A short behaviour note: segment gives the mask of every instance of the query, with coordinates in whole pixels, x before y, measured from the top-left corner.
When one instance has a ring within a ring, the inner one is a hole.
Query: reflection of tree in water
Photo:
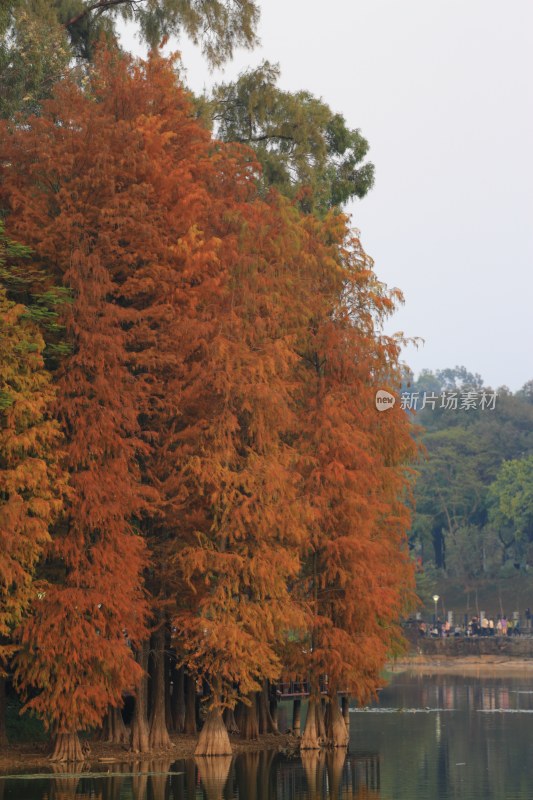
[[[50,781],[50,791],[48,796],[50,800],[90,800],[103,800],[101,792],[95,792],[88,780],[82,777],[82,773],[83,765],[79,764],[57,763],[52,763],[52,775]]]
[[[223,794],[228,778],[233,758],[230,756],[220,756],[218,757],[203,757],[195,759],[202,785],[205,794],[206,800],[223,800]]]
[[[301,758],[302,764],[305,772],[307,783],[309,800],[318,800],[322,795],[324,771],[326,757],[324,751],[314,750],[302,751]]]
[[[200,796],[205,800],[298,800],[379,800],[379,757],[373,753],[356,756],[347,755],[346,750],[340,748],[332,751],[307,751],[299,758],[291,759],[274,751],[245,753],[227,761],[222,768],[222,758],[207,759],[201,758],[196,760],[198,774],[182,775],[175,785],[180,787],[171,800],[197,800]],[[194,794],[199,779],[203,794]]]
[[[243,753],[235,759],[234,770],[234,782],[238,798],[250,797],[250,800],[270,800],[273,796],[273,777],[272,766],[276,753],[272,751]]]

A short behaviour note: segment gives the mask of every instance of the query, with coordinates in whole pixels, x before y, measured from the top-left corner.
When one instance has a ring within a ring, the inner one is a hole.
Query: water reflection
[[[457,800],[531,800],[533,789],[530,736],[533,708],[533,675],[520,678],[485,679],[450,676],[399,676],[380,694],[380,704],[368,709],[353,709],[350,718],[350,751],[305,752],[300,759],[271,751],[222,758],[99,765],[104,775],[76,772],[70,767],[56,768],[51,775],[0,780],[0,800]]]
[[[0,780],[0,800],[122,800],[380,800],[379,787],[380,773],[378,756],[373,754],[347,755],[344,749],[325,752],[306,752],[301,759],[287,757],[274,751],[253,752],[231,757],[190,759],[176,762],[162,761],[143,762],[136,765],[110,764],[106,774],[95,774],[73,770],[66,766],[55,767],[53,775],[31,778]]]

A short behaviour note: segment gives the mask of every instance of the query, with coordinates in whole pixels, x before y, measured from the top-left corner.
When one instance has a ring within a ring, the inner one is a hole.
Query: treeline
[[[218,128],[229,141],[214,137],[204,122],[206,105],[181,86],[174,59],[163,59],[156,48],[145,62],[128,58],[114,42],[111,10],[137,15],[146,36],[180,28],[201,37],[210,56],[223,57],[234,43],[253,38],[254,4],[212,3],[216,19],[201,17],[201,2],[157,4],[111,4],[65,3],[13,2],[5,16],[0,79],[12,89],[0,129],[0,350],[3,358],[0,376],[0,665],[25,703],[52,730],[55,760],[83,760],[78,732],[103,727],[109,740],[124,741],[120,709],[128,692],[136,696],[129,740],[135,751],[159,750],[169,745],[169,731],[197,732],[197,686],[203,686],[203,722],[197,754],[229,753],[228,727],[250,737],[277,728],[269,704],[269,684],[286,675],[309,683],[312,695],[301,746],[315,749],[323,737],[344,746],[348,736],[337,698],[342,691],[363,700],[377,689],[384,660],[402,639],[398,621],[413,597],[413,572],[406,544],[410,463],[416,455],[409,418],[398,406],[382,415],[375,408],[376,387],[393,390],[400,385],[399,340],[382,335],[382,324],[401,296],[381,285],[338,203],[370,188],[372,168],[362,165],[367,143],[321,102],[307,94],[278,91],[270,66],[219,90],[210,108],[225,109]],[[319,688],[327,675],[326,721]],[[31,47],[44,59],[36,76]],[[53,33],[62,47],[44,48]]]
[[[416,423],[423,427],[422,441],[426,449],[426,460],[420,465],[415,490],[416,511],[410,535],[410,545],[430,574],[433,567],[464,583],[483,578],[511,577],[519,571],[527,571],[533,564],[533,381],[514,394],[505,387],[495,389],[485,386],[480,375],[469,373],[463,366],[434,372],[425,369],[406,391],[418,399]],[[427,401],[432,397],[438,398],[435,404]]]

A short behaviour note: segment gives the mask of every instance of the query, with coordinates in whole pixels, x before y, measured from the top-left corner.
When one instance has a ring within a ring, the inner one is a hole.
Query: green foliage
[[[243,72],[234,83],[222,84],[215,88],[212,100],[212,115],[218,136],[223,140],[241,142],[253,147],[263,170],[263,182],[266,187],[274,186],[287,196],[298,199],[301,210],[321,214],[333,207],[340,206],[354,197],[363,197],[373,185],[374,169],[370,162],[363,163],[368,151],[368,144],[359,131],[349,129],[343,116],[332,111],[326,103],[305,91],[287,92],[278,87],[279,68],[265,61],[259,68]]]
[[[533,455],[524,458],[507,461],[503,463],[494,482],[490,487],[489,494],[491,503],[490,518],[494,525],[511,535],[515,541],[524,543],[533,541]]]
[[[0,117],[11,118],[16,112],[26,115],[38,113],[43,100],[49,97],[52,86],[69,68],[74,57],[82,61],[93,60],[98,43],[105,41],[108,46],[117,46],[117,21],[121,19],[135,22],[141,39],[156,48],[166,36],[188,37],[199,46],[210,65],[218,66],[231,57],[235,47],[252,47],[256,42],[256,31],[259,15],[258,5],[252,0],[153,0],[137,2],[130,0],[3,0],[0,9]]]
[[[52,368],[56,366],[59,359],[70,352],[70,347],[65,340],[65,328],[60,318],[66,304],[72,304],[72,292],[66,287],[50,284],[50,277],[38,271],[31,259],[31,250],[27,247],[11,240],[5,236],[3,223],[0,222],[0,245],[3,255],[0,261],[0,283],[9,299],[25,306],[20,318],[33,323],[40,331],[45,341],[43,356],[48,367]]]
[[[16,113],[30,114],[38,112],[42,100],[49,96],[53,85],[67,69],[72,55],[65,29],[61,26],[55,13],[54,6],[45,0],[20,0],[6,4],[0,15],[0,116],[6,118],[12,117]]]
[[[513,395],[507,390],[500,388],[494,410],[471,409],[467,411],[443,409],[438,402],[434,409],[427,407],[417,414],[416,421],[423,427],[423,440],[428,456],[420,466],[415,492],[416,508],[410,538],[411,546],[422,555],[425,563],[431,560],[439,567],[446,568],[449,575],[467,581],[479,576],[498,573],[502,562],[509,558],[523,560],[527,557],[514,551],[515,538],[525,539],[524,535],[516,537],[509,518],[497,517],[494,510],[489,520],[489,508],[495,501],[491,499],[491,487],[504,460],[513,460],[533,452],[533,407],[523,391]],[[470,373],[462,366],[452,370],[430,371],[424,370],[412,387],[412,391],[436,393],[474,389],[482,392],[481,376]]]

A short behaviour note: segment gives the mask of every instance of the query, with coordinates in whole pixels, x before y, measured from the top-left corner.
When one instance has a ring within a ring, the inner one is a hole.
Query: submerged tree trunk
[[[197,733],[196,718],[196,682],[194,678],[186,672],[185,675],[185,710],[184,733],[194,735]]]
[[[326,737],[329,743],[335,747],[347,747],[349,740],[349,736],[339,704],[337,694],[333,692],[329,696],[328,715],[328,725],[326,733]]]
[[[7,706],[6,689],[6,682],[5,678],[0,676],[0,747],[5,747],[8,743],[6,720],[6,710]]]
[[[165,627],[162,623],[152,636],[153,670],[152,681],[150,726],[149,739],[150,750],[157,750],[169,748],[171,744],[166,725],[165,684]]]
[[[53,752],[50,758],[51,761],[58,762],[83,762],[85,759],[77,732],[71,732],[67,733],[60,733],[56,735]]]
[[[301,730],[301,698],[294,698],[293,703],[292,728],[292,730],[295,735],[300,736]]]
[[[224,723],[222,713],[222,709],[218,707],[214,707],[208,713],[199,737],[198,743],[195,752],[195,756],[223,756],[232,754],[232,750],[227,729]]]
[[[129,735],[123,720],[121,709],[116,707],[110,707],[103,724],[101,737],[101,741],[116,744],[127,744],[129,740]]]
[[[301,750],[307,750],[320,749],[319,732],[317,722],[317,711],[318,707],[321,703],[321,699],[311,695],[309,698],[309,702],[305,727],[300,745]]]
[[[138,685],[137,690],[134,709],[131,726],[131,749],[135,752],[145,753],[150,751],[149,740],[148,703],[148,678],[147,674],[148,666],[148,657],[149,645],[147,641],[141,644],[136,654],[136,659],[143,671],[143,675]]]

